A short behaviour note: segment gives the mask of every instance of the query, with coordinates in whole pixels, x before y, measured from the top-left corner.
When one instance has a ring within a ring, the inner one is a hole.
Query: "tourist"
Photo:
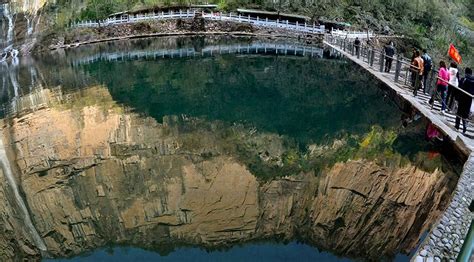
[[[448,111],[452,109],[452,107],[454,99],[454,89],[458,88],[459,80],[459,73],[457,68],[457,64],[454,62],[452,62],[448,71],[450,76],[448,89],[447,93],[447,97],[446,99],[448,107]]]
[[[433,105],[435,97],[439,94],[441,98],[441,105],[442,103],[441,110],[442,114],[446,108],[446,93],[448,85],[449,79],[449,75],[448,71],[446,67],[446,63],[444,61],[440,61],[439,66],[438,80],[436,86],[436,92],[434,93],[429,101],[429,104]]]
[[[360,55],[360,48],[361,42],[359,38],[357,36],[354,42],[354,46],[356,51],[356,56],[359,57]]]
[[[413,47],[412,54],[411,58],[410,63],[413,63],[416,57],[416,52],[418,51],[414,48]]]
[[[391,40],[389,44],[384,47],[385,57],[385,72],[388,73],[390,72],[393,60],[393,56],[395,55],[395,49],[394,44]]]
[[[417,49],[414,54],[415,57],[411,65],[412,77],[412,85],[414,88],[414,95],[416,95],[417,91],[420,87],[422,82],[421,79],[423,75],[424,68],[424,64],[423,60],[420,55],[420,53]]]
[[[430,90],[430,88],[428,88],[427,81],[429,77],[429,75],[432,69],[432,60],[428,53],[426,49],[423,49],[423,53],[422,58],[424,63],[423,82],[423,91],[426,95]]]
[[[463,124],[463,133],[466,133],[467,127],[466,119],[469,118],[472,101],[472,96],[474,96],[474,78],[472,74],[472,68],[465,68],[465,77],[459,81],[459,88],[465,92],[460,91],[456,92],[456,99],[458,102],[458,106],[455,125],[456,130],[459,130],[461,119]]]

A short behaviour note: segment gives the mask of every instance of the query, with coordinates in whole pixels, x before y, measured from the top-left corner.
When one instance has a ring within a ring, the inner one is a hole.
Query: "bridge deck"
[[[408,79],[408,70],[405,74],[401,73],[398,82],[395,81],[395,73],[392,69],[390,73],[380,72],[381,55],[375,55],[372,62],[364,53],[361,47],[361,54],[359,58],[350,51],[344,51],[345,47],[343,46],[339,46],[337,41],[334,41],[327,38],[324,43],[354,62],[359,65],[395,91],[427,118],[444,133],[454,141],[461,140],[469,153],[474,152],[474,127],[471,122],[465,135],[454,129],[455,121],[455,114],[447,112],[444,116],[440,111],[441,105],[439,101],[436,101],[433,107],[427,103],[432,95],[424,94],[422,89],[418,91],[416,97],[413,93],[413,88],[407,85],[410,81]],[[392,66],[395,67],[395,58]]]

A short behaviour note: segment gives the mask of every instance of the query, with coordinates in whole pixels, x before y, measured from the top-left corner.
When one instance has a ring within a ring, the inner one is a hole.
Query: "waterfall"
[[[19,54],[17,50],[13,48],[14,32],[14,15],[12,11],[10,10],[11,8],[10,4],[6,4],[8,3],[2,5],[3,12],[3,16],[6,18],[8,26],[7,27],[6,39],[5,44],[6,47],[3,48],[3,51],[0,58],[0,62],[6,60],[9,52],[11,56],[15,55]]]
[[[3,16],[7,19],[8,25],[6,37],[6,46],[8,46],[12,43],[13,39],[14,31],[14,21],[12,12],[10,10],[10,5],[6,3],[7,4],[3,4]]]
[[[3,171],[12,190],[16,201],[21,211],[26,228],[29,233],[33,239],[34,242],[39,249],[43,251],[47,250],[46,246],[43,240],[38,233],[32,222],[27,208],[23,199],[20,195],[16,181],[12,173],[12,171],[6,152],[5,147],[1,138],[0,139],[0,163],[2,167]]]
[[[37,29],[41,19],[40,13],[40,9],[46,4],[47,0],[13,0],[8,3],[4,3],[0,5],[0,19],[4,19],[8,26],[6,32],[0,32],[0,39],[7,39],[4,41],[0,40],[0,44],[2,44],[3,52],[0,48],[0,60],[6,59],[9,53],[13,48],[22,47],[18,49],[23,53],[28,52],[36,40],[35,32]],[[26,30],[25,34],[24,43],[22,37],[15,39],[15,27],[18,23],[22,24],[25,23]],[[17,40],[22,41],[21,43],[14,42]],[[21,13],[24,16],[17,16]],[[12,55],[15,53],[10,53]]]

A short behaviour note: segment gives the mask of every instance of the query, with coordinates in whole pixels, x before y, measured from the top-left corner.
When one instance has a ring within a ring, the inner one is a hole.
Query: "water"
[[[287,244],[270,243],[248,244],[244,246],[233,247],[228,250],[216,251],[211,252],[197,248],[180,248],[171,252],[165,256],[157,257],[155,252],[134,248],[125,247],[119,248],[114,248],[102,250],[76,258],[60,260],[59,261],[116,261],[117,258],[123,261],[134,261],[138,260],[143,261],[291,261],[295,260],[302,261],[350,261],[350,260],[337,257],[325,252],[321,252],[305,244],[294,242]],[[45,260],[48,261],[57,261],[59,260]]]
[[[20,172],[23,198],[31,213],[35,227],[48,245],[48,256],[58,258],[71,257],[75,260],[216,260],[242,260],[258,257],[263,260],[395,260],[405,261],[449,201],[464,159],[453,153],[451,143],[425,140],[426,119],[419,118],[404,127],[404,120],[413,118],[409,110],[401,110],[382,86],[351,63],[317,47],[288,42],[241,38],[165,38],[109,43],[53,53],[41,57],[19,58],[18,64],[2,64],[2,101],[6,141],[16,141],[4,147]]]

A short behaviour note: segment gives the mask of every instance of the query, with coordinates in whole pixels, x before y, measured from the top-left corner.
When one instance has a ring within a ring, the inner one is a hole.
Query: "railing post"
[[[277,19],[276,22],[277,27],[278,27],[279,21],[279,19]]]
[[[394,81],[397,83],[399,79],[401,68],[402,63],[401,62],[397,56],[396,67],[395,72],[395,76]]]
[[[239,14],[238,17],[239,23],[241,20],[241,14]]]
[[[257,16],[257,22],[259,22],[259,16]]]
[[[250,20],[250,15],[248,15],[248,20],[249,24],[250,22],[251,18]]]
[[[381,51],[380,56],[379,62],[380,68],[379,67],[380,72],[383,72],[384,68],[384,56],[383,51]]]
[[[370,64],[371,68],[372,67],[374,62],[375,56],[375,48],[371,48]]]

